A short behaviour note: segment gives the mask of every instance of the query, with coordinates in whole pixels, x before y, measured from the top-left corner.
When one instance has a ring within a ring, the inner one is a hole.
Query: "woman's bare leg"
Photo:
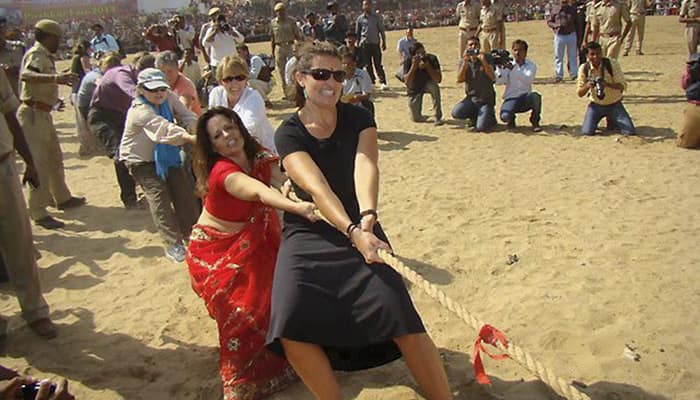
[[[327,357],[320,346],[314,344],[289,340],[281,338],[280,341],[288,361],[307,387],[315,396],[319,400],[341,400],[340,390],[329,361]]]
[[[425,393],[428,400],[451,400],[452,398],[445,370],[437,349],[430,337],[425,333],[419,334],[411,334],[395,338],[394,341],[397,345],[402,353],[404,359],[414,378]]]

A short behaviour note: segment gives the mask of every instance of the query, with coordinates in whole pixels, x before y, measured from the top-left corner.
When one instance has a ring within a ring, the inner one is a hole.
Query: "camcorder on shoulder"
[[[500,66],[502,67],[508,64],[514,62],[510,55],[509,51],[502,49],[495,49],[486,55],[486,56],[489,63],[495,66]]]

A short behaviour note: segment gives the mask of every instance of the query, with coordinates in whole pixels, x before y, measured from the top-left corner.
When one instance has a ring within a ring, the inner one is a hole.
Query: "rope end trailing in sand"
[[[393,268],[406,279],[414,285],[418,287],[444,307],[455,314],[474,329],[480,332],[480,339],[482,332],[490,334],[489,339],[495,339],[486,342],[496,346],[506,354],[498,358],[511,358],[534,374],[559,394],[570,400],[591,400],[589,396],[576,388],[537,361],[528,353],[518,346],[507,341],[501,332],[483,322],[449,297],[435,285],[429,282],[415,271],[411,269],[398,259],[395,255],[379,248],[378,254],[387,264]],[[328,219],[317,208],[316,213],[320,219],[331,225]],[[295,201],[301,201],[294,192],[290,191],[286,196]],[[499,335],[495,334],[494,330],[498,332]]]

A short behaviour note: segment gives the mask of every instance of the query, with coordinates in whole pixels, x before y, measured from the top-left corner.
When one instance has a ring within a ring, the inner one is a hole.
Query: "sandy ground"
[[[700,291],[698,285],[698,250],[700,195],[699,152],[677,149],[673,141],[681,125],[684,97],[678,82],[686,58],[683,29],[675,17],[651,17],[647,23],[646,55],[620,58],[630,86],[624,101],[640,135],[627,139],[613,133],[584,138],[573,135],[580,128],[586,101],[575,96],[573,83],[552,84],[552,36],[543,21],[508,24],[508,41],[522,37],[530,43],[530,57],[540,66],[536,88],[544,96],[543,133],[533,135],[527,127],[480,135],[451,122],[441,127],[409,122],[407,101],[400,83],[392,78],[390,91],[376,95],[381,153],[381,219],[400,258],[476,315],[499,329],[564,379],[585,382],[593,399],[700,399]],[[67,179],[74,192],[88,197],[88,206],[56,215],[68,223],[64,230],[50,231],[35,227],[35,240],[43,256],[40,262],[42,283],[61,337],[46,343],[30,333],[19,316],[19,308],[9,288],[0,292],[0,314],[9,317],[9,346],[0,363],[40,377],[64,376],[71,381],[73,391],[80,399],[218,399],[221,395],[217,366],[216,327],[189,286],[187,267],[167,262],[147,211],[125,211],[120,205],[111,162],[103,157],[79,158],[72,111],[55,114],[64,152]],[[413,298],[443,355],[456,399],[556,399],[540,381],[513,361],[485,361],[494,382],[490,388],[476,385],[469,358],[476,332],[414,287]],[[402,361],[372,371],[338,375],[346,399],[423,399]],[[445,116],[464,93],[456,82],[456,28],[417,30],[416,35],[443,64],[442,103]],[[280,99],[279,86],[273,96],[276,107],[269,113],[275,125],[294,110]],[[273,398],[280,400],[312,398],[299,383]],[[641,358],[637,363],[622,355],[626,343],[635,347]],[[397,66],[395,51],[387,51],[385,65],[390,75]],[[392,48],[402,33],[392,31],[388,36]],[[253,51],[269,51],[269,44],[254,44]],[[505,264],[511,254],[518,254],[518,263]]]

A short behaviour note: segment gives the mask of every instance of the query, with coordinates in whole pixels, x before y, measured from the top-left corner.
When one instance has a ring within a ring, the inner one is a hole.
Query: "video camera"
[[[596,92],[596,96],[601,100],[605,98],[605,88],[604,81],[603,77],[595,77],[590,80],[594,84],[594,88]]]
[[[495,49],[487,54],[487,59],[489,63],[495,66],[500,66],[502,67],[508,64],[514,62],[510,55],[509,51],[502,49]]]

